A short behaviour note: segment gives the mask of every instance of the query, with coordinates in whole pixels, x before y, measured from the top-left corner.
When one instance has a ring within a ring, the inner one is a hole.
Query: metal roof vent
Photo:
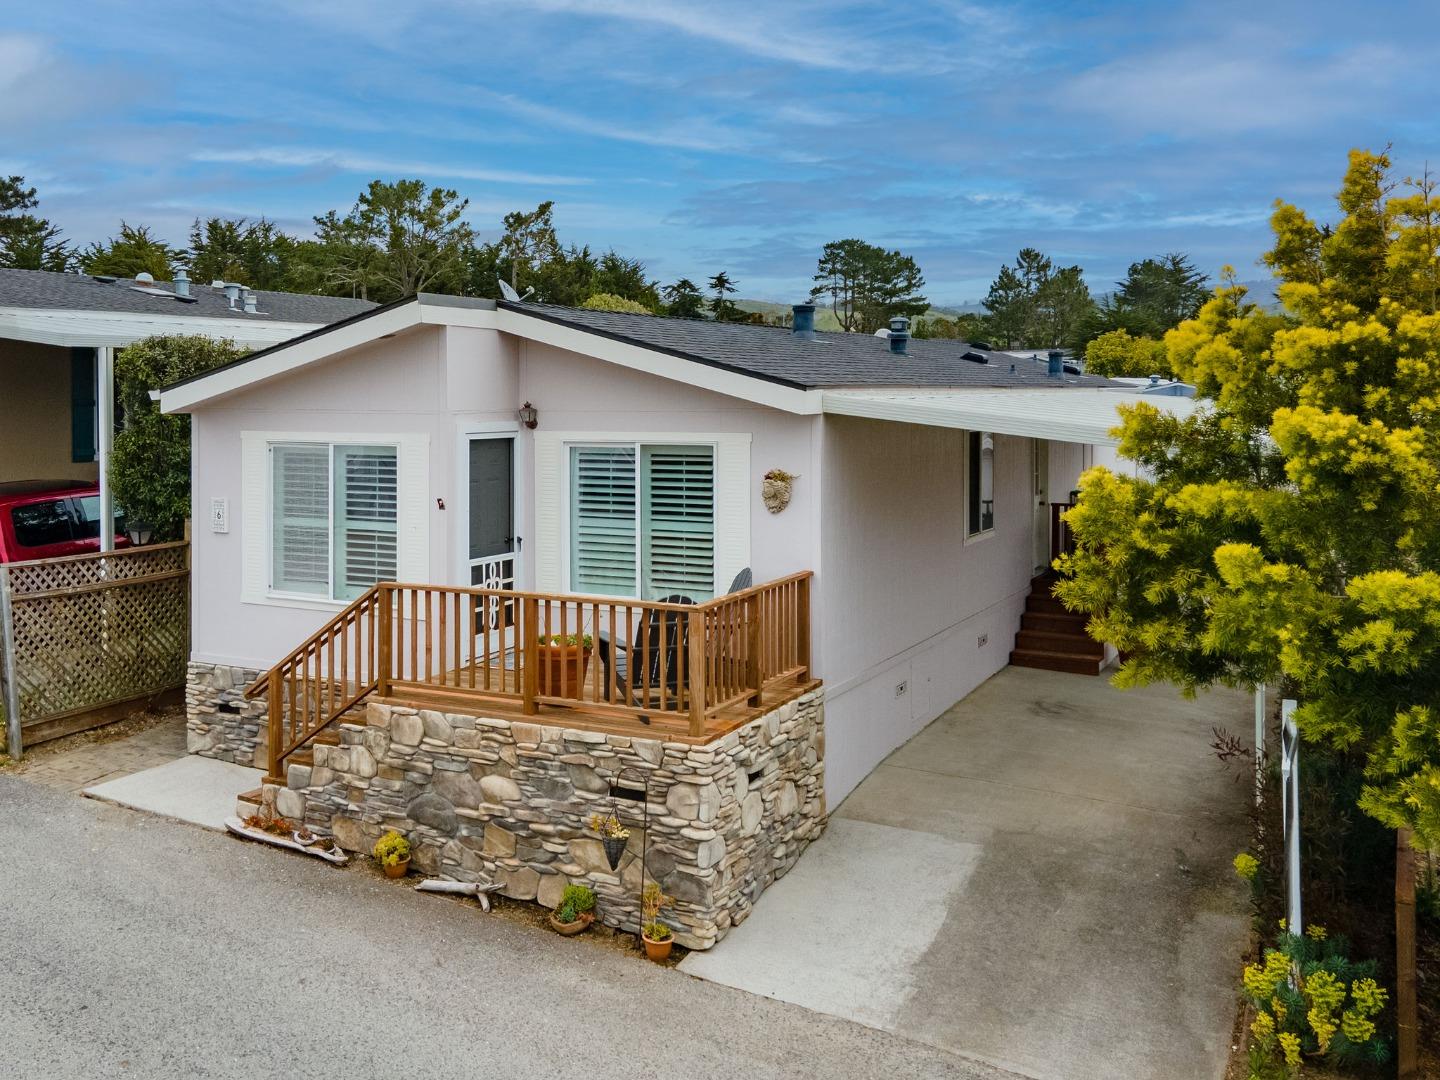
[[[903,316],[895,316],[890,321],[889,345],[891,353],[899,355],[906,355],[910,337],[909,330],[909,319]]]
[[[143,271],[135,275],[134,280],[137,285],[153,285],[155,281],[154,277],[151,273]]]
[[[961,358],[967,361],[980,364],[989,364],[989,357],[983,353],[973,350],[968,350],[962,354]]]
[[[1048,368],[1047,373],[1050,378],[1063,379],[1064,375],[1063,364],[1063,353],[1059,350],[1052,350],[1048,352]]]
[[[255,314],[258,310],[258,297],[253,291],[246,289],[243,294],[243,302],[245,314]]]
[[[794,336],[806,340],[815,340],[815,314],[816,308],[813,303],[806,302],[792,305],[792,311],[793,315],[792,328]]]
[[[234,310],[241,296],[242,286],[236,283],[228,283],[223,283],[223,289],[230,308]]]
[[[175,271],[173,284],[174,288],[174,294],[177,299],[190,298],[190,283],[187,272],[183,269]]]

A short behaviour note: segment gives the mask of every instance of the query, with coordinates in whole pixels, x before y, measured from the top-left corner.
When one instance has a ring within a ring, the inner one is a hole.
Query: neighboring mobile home
[[[951,341],[909,340],[901,322],[889,338],[812,332],[813,307],[797,304],[795,330],[424,295],[350,319],[163,391],[162,408],[192,415],[194,517],[190,742],[194,752],[266,766],[276,784],[271,797],[358,848],[386,824],[410,825],[432,871],[452,876],[501,875],[511,895],[553,897],[557,878],[609,881],[580,836],[580,807],[620,793],[638,770],[649,800],[668,812],[651,826],[666,890],[682,898],[683,942],[704,947],[740,919],[766,883],[789,866],[833,806],[891,751],[1008,662],[1034,578],[1050,566],[1056,519],[1083,469],[1110,452],[1120,395],[1102,379],[1077,377]],[[577,679],[556,684],[539,633],[586,654]],[[1166,398],[1159,407],[1188,412],[1192,401]]]

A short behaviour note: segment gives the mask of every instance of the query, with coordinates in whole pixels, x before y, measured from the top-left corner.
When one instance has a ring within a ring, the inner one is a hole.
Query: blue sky
[[[154,0],[39,4],[0,0],[0,171],[23,173],[41,189],[42,211],[82,242],[111,235],[123,217],[181,243],[195,215],[264,215],[303,233],[316,213],[349,206],[370,177],[418,176],[468,194],[474,227],[493,236],[502,213],[553,197],[561,238],[638,256],[663,280],[730,270],[745,296],[790,300],[804,293],[823,242],[853,235],[916,255],[936,303],[972,301],[1023,244],[1085,267],[1092,286],[1104,289],[1134,259],[1181,249],[1210,273],[1228,261],[1255,278],[1271,201],[1279,195],[1326,215],[1349,147],[1391,144],[1402,176],[1439,159],[1440,22],[1431,3],[1127,3],[841,2],[687,4],[663,0],[434,0],[424,3],[312,0],[175,5]]]

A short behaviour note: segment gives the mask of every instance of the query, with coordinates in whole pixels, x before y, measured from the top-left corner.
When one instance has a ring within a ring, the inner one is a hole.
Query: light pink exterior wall
[[[820,551],[822,611],[817,616],[827,683],[827,800],[832,808],[887,755],[1007,663],[1032,577],[1036,522],[1032,504],[1033,440],[995,436],[995,528],[991,533],[965,540],[965,431],[830,416],[823,440],[824,485]],[[1050,443],[1051,492],[1069,492],[1079,471],[1083,447]]]
[[[750,559],[757,581],[812,567],[818,511],[818,418],[783,413],[548,346],[524,342],[492,330],[425,326],[197,409],[193,415],[194,566],[192,650],[195,660],[264,668],[308,636],[342,605],[337,603],[243,602],[240,589],[245,551],[240,443],[242,431],[371,434],[377,436],[423,434],[429,438],[429,581],[461,584],[464,543],[462,438],[467,429],[503,427],[517,431],[518,535],[534,538],[533,437],[516,422],[517,406],[528,399],[538,410],[541,429],[629,434],[648,432],[750,433]],[[774,466],[799,474],[791,507],[781,515],[769,515],[759,497],[760,476]],[[229,499],[230,532],[216,535],[208,527],[210,499]],[[522,558],[522,587],[533,583],[533,567]]]
[[[1034,540],[1032,440],[998,436],[995,454],[996,529],[985,538],[964,541],[964,432],[844,417],[796,416],[486,329],[424,327],[198,409],[194,414],[194,528],[193,651],[196,661],[265,668],[319,627],[340,604],[247,603],[240,598],[244,555],[240,434],[246,430],[428,436],[428,580],[460,584],[464,541],[462,435],[478,427],[517,429],[518,525],[521,536],[534,537],[533,436],[515,423],[516,406],[527,399],[537,407],[541,431],[610,432],[629,437],[645,432],[749,433],[748,511],[751,563],[757,582],[802,569],[815,570],[813,659],[815,673],[827,682],[827,799],[831,809],[886,755],[1006,663],[1030,581]],[[1085,448],[1050,444],[1051,497],[1064,499],[1090,454]],[[797,474],[792,503],[781,515],[767,513],[759,496],[761,476],[773,467]],[[208,528],[208,502],[217,496],[230,500],[230,533],[217,535]],[[530,566],[520,585],[534,582]]]

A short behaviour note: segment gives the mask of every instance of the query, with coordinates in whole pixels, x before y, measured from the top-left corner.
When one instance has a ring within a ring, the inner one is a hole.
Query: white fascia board
[[[1111,390],[1056,390],[1037,390],[912,393],[833,391],[824,394],[824,411],[828,413],[967,430],[977,430],[1063,442],[1110,446],[1119,445],[1111,432],[1121,424],[1118,406],[1142,401],[1168,412],[1189,415],[1191,400],[1118,394]]]
[[[813,415],[822,411],[821,392],[785,386],[760,378],[686,359],[570,326],[505,308],[497,311],[499,329],[523,338],[592,357],[627,368],[794,414]]]
[[[221,396],[289,374],[308,365],[381,338],[419,325],[421,321],[420,305],[413,302],[334,329],[269,353],[216,371],[206,377],[163,391],[160,410],[167,413],[184,412]]]
[[[151,336],[164,335],[199,334],[257,348],[272,346],[317,329],[322,324],[266,320],[220,319],[201,316],[170,316],[142,313],[3,307],[0,311],[0,338],[64,347],[122,347]]]

